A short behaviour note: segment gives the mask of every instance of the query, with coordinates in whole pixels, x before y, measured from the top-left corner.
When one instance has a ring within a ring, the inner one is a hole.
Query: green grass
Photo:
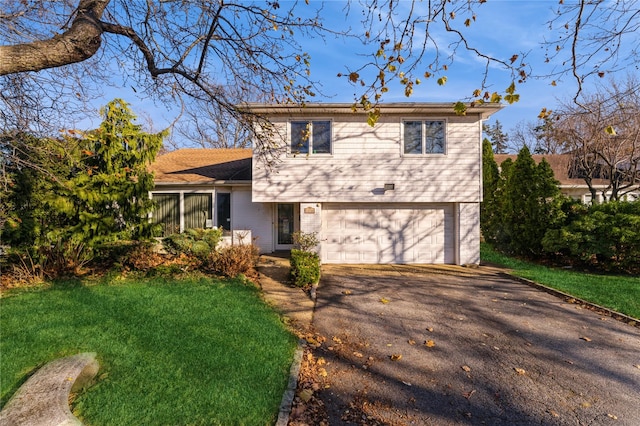
[[[482,243],[481,248],[481,261],[501,265],[509,268],[512,275],[528,279],[566,293],[589,302],[608,308],[640,320],[640,277],[632,276],[609,275],[589,273],[565,269],[548,267],[506,256],[496,251],[490,245]]]
[[[77,397],[73,405],[74,414],[90,425],[180,425],[262,425],[275,423],[297,340],[284,326],[276,313],[262,302],[256,289],[240,280],[221,281],[202,278],[177,281],[159,279],[92,285],[68,283],[51,288],[10,294],[0,300],[0,352],[2,367],[0,373],[1,402],[3,406],[19,386],[39,367],[56,358],[81,352],[97,352],[101,367],[98,382]]]

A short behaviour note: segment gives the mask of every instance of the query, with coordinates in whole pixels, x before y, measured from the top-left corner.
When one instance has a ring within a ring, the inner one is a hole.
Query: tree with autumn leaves
[[[54,273],[77,269],[93,258],[96,248],[109,242],[150,237],[152,229],[146,217],[154,206],[147,193],[153,188],[153,175],[147,169],[160,149],[165,133],[152,134],[144,132],[125,102],[117,98],[102,109],[103,120],[99,128],[87,132],[67,131],[59,139],[37,138],[25,134],[2,139],[3,151],[13,150],[14,154],[6,167],[11,181],[9,199],[14,208],[7,219],[2,234],[4,243],[11,245],[19,254],[29,257],[30,261]]]

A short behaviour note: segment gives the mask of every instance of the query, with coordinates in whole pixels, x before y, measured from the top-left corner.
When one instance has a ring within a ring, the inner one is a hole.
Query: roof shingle
[[[251,167],[252,149],[179,149],[159,156],[154,163],[150,166],[150,170],[154,172],[156,183],[212,183],[216,181],[251,181]]]

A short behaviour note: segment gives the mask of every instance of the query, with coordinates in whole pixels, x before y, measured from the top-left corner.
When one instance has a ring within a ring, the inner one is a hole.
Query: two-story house
[[[263,252],[291,249],[293,231],[316,232],[320,242],[318,250],[323,263],[424,263],[479,264],[479,208],[482,197],[481,146],[483,120],[501,108],[494,104],[470,107],[464,116],[455,115],[452,104],[420,103],[394,103],[381,105],[381,115],[374,127],[368,126],[365,112],[353,112],[350,104],[308,104],[303,107],[283,105],[247,104],[245,109],[267,118],[274,127],[271,134],[280,136],[271,141],[269,149],[274,161],[265,162],[264,145],[250,150],[181,150],[161,156],[152,167],[156,174],[156,187],[152,196],[162,203],[152,220],[163,223],[172,222],[174,230],[184,230],[194,219],[203,226],[222,226],[228,230],[251,230],[252,237]]]

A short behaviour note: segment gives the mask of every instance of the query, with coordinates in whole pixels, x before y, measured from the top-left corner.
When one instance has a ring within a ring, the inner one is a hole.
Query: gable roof
[[[250,182],[252,177],[251,168],[252,149],[181,149],[160,155],[149,169],[154,172],[154,179],[156,183],[210,183],[226,181],[245,181]]]

